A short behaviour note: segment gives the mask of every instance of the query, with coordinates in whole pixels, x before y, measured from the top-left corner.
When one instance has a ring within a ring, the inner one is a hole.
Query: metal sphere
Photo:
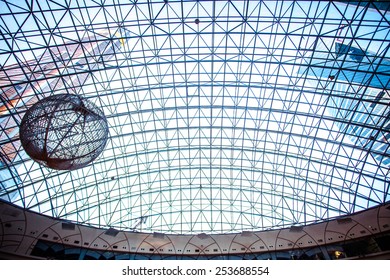
[[[49,168],[60,170],[72,170],[84,167],[97,158],[104,149],[108,138],[108,123],[102,111],[91,102],[77,95],[67,94],[58,94],[42,99],[35,104],[27,111],[22,120],[20,127],[20,137],[21,143],[25,151],[32,159]]]

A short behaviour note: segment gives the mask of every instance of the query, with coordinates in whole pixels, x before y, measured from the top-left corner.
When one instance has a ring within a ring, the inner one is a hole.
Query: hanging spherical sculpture
[[[20,127],[20,138],[23,148],[30,157],[37,162],[49,168],[60,170],[72,170],[84,167],[97,158],[104,149],[108,138],[108,123],[102,111],[95,105],[91,102],[77,95],[69,94],[58,94],[42,99],[35,104],[27,111],[22,120]]]

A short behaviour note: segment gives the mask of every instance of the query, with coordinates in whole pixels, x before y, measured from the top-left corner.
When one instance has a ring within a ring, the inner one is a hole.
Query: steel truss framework
[[[310,74],[311,61],[326,58],[335,60],[334,51],[337,40],[364,54],[372,53],[383,62],[389,58],[390,23],[388,7],[362,2],[358,4],[318,1],[137,1],[98,0],[92,1],[0,1],[1,124],[1,198],[40,213],[89,225],[139,231],[187,234],[192,233],[221,233],[271,229],[316,222],[366,209],[389,200],[389,175],[387,139],[390,127],[386,125],[389,113],[388,105],[389,69],[379,69],[377,60],[362,59],[355,68],[348,68],[348,55],[337,57],[337,70],[359,71],[360,65],[366,65],[364,72],[368,78],[382,81],[382,88],[373,87],[369,84],[337,79],[337,75],[324,77]],[[103,109],[109,123],[110,139],[103,154],[91,165],[71,172],[46,169],[28,158],[19,144],[18,126],[26,110],[35,101],[56,93],[74,93],[87,98]],[[331,112],[336,97],[354,101],[343,116],[362,114],[363,118],[345,118]],[[371,133],[354,141],[343,128],[345,124],[370,129]],[[364,145],[368,140],[381,142],[386,147],[379,151]],[[320,39],[328,49],[320,50],[321,58],[313,51]],[[365,103],[383,108],[376,111],[363,110]],[[324,69],[331,66],[316,64]]]

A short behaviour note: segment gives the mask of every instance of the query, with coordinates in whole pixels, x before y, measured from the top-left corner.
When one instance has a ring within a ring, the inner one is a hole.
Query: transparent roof
[[[107,1],[0,1],[0,84],[1,88],[0,129],[0,198],[46,215],[99,227],[138,231],[186,234],[195,233],[222,233],[279,228],[316,222],[366,209],[389,201],[390,132],[389,83],[390,74],[389,51],[390,30],[388,5],[315,1]],[[42,98],[59,93],[78,94],[91,101],[104,111],[109,124],[109,140],[103,153],[89,166],[73,171],[60,171],[46,168],[31,160],[20,145],[18,132],[21,119],[29,107]]]

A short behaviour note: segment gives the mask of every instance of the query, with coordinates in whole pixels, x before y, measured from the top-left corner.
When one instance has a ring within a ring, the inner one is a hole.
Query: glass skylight
[[[314,1],[96,1],[0,1],[0,50],[1,122],[0,197],[27,209],[58,218],[99,227],[137,231],[185,234],[254,231],[308,224],[360,211],[389,201],[390,130],[389,85],[389,48],[390,30],[388,5],[361,3]],[[27,108],[44,97],[61,93],[78,94],[90,100],[103,110],[109,123],[109,141],[102,155],[87,167],[73,171],[61,171],[48,169],[31,160],[20,145],[18,127]]]

